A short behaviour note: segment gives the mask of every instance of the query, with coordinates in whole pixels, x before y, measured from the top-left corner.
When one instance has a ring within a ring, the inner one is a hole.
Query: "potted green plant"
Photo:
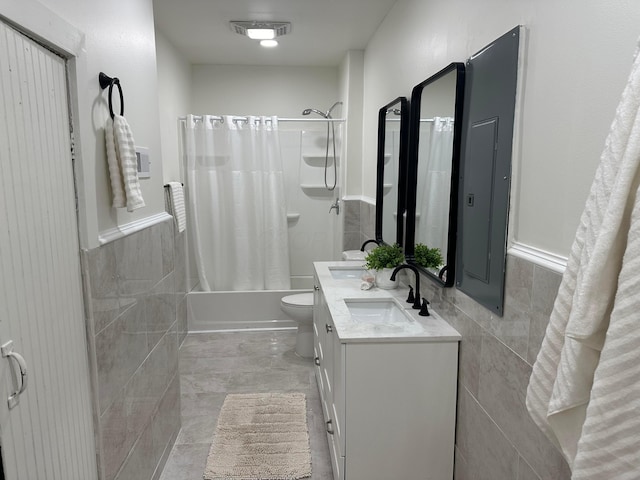
[[[414,254],[415,262],[421,266],[427,268],[438,269],[445,263],[440,249],[436,247],[430,248],[424,244],[419,243],[415,245]]]
[[[402,249],[398,244],[390,245],[383,244],[369,251],[365,258],[365,268],[376,271],[375,278],[376,285],[380,288],[387,289],[391,289],[396,288],[398,284],[398,280],[392,281],[390,279],[394,268],[400,265],[404,262],[404,255]]]

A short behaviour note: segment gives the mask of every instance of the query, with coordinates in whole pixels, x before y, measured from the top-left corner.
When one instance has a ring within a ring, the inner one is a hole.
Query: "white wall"
[[[363,102],[364,51],[348,51],[340,66],[340,85],[341,97],[344,103],[343,108],[344,115],[347,120],[344,147],[346,161],[342,168],[343,174],[342,184],[345,190],[345,195],[349,196],[353,192],[359,193],[362,180],[362,124]]]
[[[302,110],[306,108],[315,108],[326,112],[339,98],[338,69],[325,67],[285,67],[206,65],[193,65],[192,114],[240,115],[277,115],[283,117],[301,117]]]
[[[164,183],[171,181],[184,181],[181,177],[177,128],[178,117],[191,113],[190,103],[192,78],[191,65],[185,58],[160,32],[156,29],[156,47],[157,65],[160,125]]]
[[[607,0],[565,0],[561,2],[518,0],[449,1],[443,0],[398,0],[370,42],[365,53],[365,84],[363,154],[364,159],[362,193],[367,196],[375,196],[376,111],[398,95],[410,96],[412,87],[453,61],[462,61],[502,34],[519,24],[526,25],[527,34],[522,121],[521,154],[514,159],[519,177],[515,178],[511,215],[515,215],[513,239],[518,242],[564,256],[568,254],[616,106],[629,73],[640,25],[640,2]]]
[[[72,76],[77,75],[77,86],[72,84],[72,95],[77,92],[77,124],[81,129],[76,134],[77,149],[80,155],[78,169],[81,178],[79,183],[81,243],[83,248],[97,247],[99,233],[164,211],[164,201],[158,114],[155,43],[152,0],[114,0],[107,2],[96,0],[43,0],[39,3],[29,0],[0,0],[0,15],[6,15],[22,24],[49,26],[56,23],[53,16],[66,22],[83,34],[80,59]],[[107,93],[100,90],[98,82],[99,71],[121,78],[125,102],[125,116],[132,128],[137,146],[149,147],[152,163],[152,178],[142,181],[142,192],[147,206],[128,214],[125,209],[114,210],[112,206],[104,143],[104,125],[108,115]]]

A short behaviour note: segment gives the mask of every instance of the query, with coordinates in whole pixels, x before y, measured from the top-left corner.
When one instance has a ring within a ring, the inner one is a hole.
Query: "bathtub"
[[[187,316],[189,333],[240,330],[252,330],[297,329],[297,323],[280,310],[280,301],[282,297],[293,294],[309,292],[311,290],[267,290],[265,291],[227,291],[205,292],[192,292],[187,295]]]

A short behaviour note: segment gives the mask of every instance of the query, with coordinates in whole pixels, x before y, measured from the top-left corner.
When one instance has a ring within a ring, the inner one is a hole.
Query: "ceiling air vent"
[[[237,33],[245,36],[249,36],[249,30],[258,30],[273,31],[273,38],[285,35],[291,32],[291,23],[289,22],[252,21],[231,21],[230,23],[231,29]]]

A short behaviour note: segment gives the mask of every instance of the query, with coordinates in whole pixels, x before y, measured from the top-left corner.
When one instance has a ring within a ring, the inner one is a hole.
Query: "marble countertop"
[[[461,335],[445,321],[434,310],[430,309],[431,316],[423,317],[418,315],[418,310],[413,310],[406,300],[409,288],[401,286],[396,289],[386,290],[375,287],[369,290],[361,290],[360,286],[362,282],[359,277],[353,278],[335,279],[331,272],[343,269],[354,269],[363,265],[363,261],[337,261],[333,262],[314,262],[315,271],[330,312],[334,322],[335,330],[341,342],[345,343],[360,342],[448,342],[461,340]],[[357,301],[392,299],[410,317],[407,321],[403,321],[392,324],[375,324],[354,320],[345,300],[353,299]]]

